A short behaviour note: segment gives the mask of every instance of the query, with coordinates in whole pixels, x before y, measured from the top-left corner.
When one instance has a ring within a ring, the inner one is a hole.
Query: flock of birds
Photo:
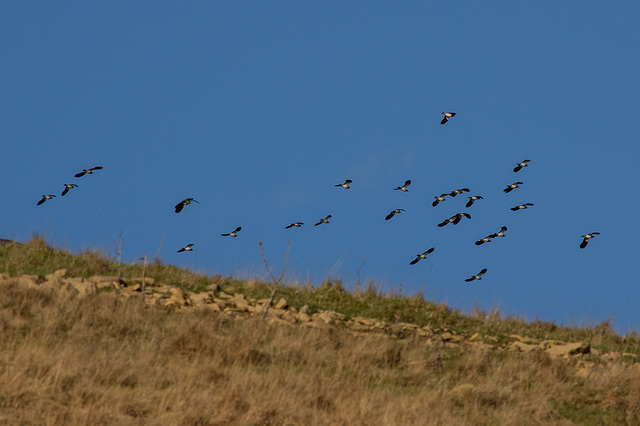
[[[469,188],[460,188],[434,197],[432,204],[433,208],[445,201],[447,196],[453,198],[461,194],[470,192]],[[457,225],[463,218],[471,219],[471,215],[465,212],[461,212],[450,217],[437,224],[438,227],[443,227],[449,224]],[[486,236],[475,242],[478,246],[490,242],[493,238],[505,237],[507,226],[502,226],[500,231]],[[199,203],[195,198],[189,197],[176,204],[174,208],[175,213],[181,213],[184,208],[192,203]],[[435,251],[435,246],[417,255],[409,264],[413,266]],[[584,250],[590,240],[600,233],[592,232],[581,236],[583,239],[579,247]],[[97,170],[103,170],[102,166],[96,166],[89,169],[84,169],[74,176],[80,178]],[[483,275],[487,272],[487,268],[483,268],[479,273],[464,280],[470,282],[477,280],[481,280]],[[502,191],[507,194],[518,188],[523,182],[518,181],[507,186]],[[443,118],[440,124],[444,125],[457,114],[453,112],[442,112]],[[513,172],[517,173],[529,165],[530,160],[523,160],[514,167]],[[471,195],[465,207],[470,208],[476,201],[484,198],[479,195]],[[511,211],[523,210],[535,205],[531,203],[524,203],[510,208]],[[408,192],[408,188],[411,184],[411,180],[406,180],[403,185],[393,188],[402,192]],[[61,196],[65,196],[71,189],[78,188],[78,184],[65,184]],[[243,227],[238,226],[233,231],[221,234],[221,236],[236,237]],[[347,179],[342,183],[333,185],[345,189],[351,189],[352,179]],[[406,210],[398,208],[393,210],[384,219],[388,220]],[[328,224],[333,215],[330,214],[320,220],[314,226]],[[56,196],[52,194],[42,196],[36,205],[40,205]],[[285,226],[285,229],[298,228],[305,224],[298,221]],[[190,243],[176,252],[191,252],[195,244]]]

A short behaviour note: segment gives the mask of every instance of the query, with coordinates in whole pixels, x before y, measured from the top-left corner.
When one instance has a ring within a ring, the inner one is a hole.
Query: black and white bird
[[[188,251],[192,251],[193,249],[191,248],[195,245],[193,244],[189,244],[184,247],[180,249],[177,251],[178,253]]]
[[[507,231],[507,227],[506,226],[502,226],[500,231],[491,235],[494,237],[505,237],[505,232]]]
[[[527,167],[528,165],[527,163],[531,161],[529,160],[524,160],[516,165],[516,166],[513,170],[513,172],[516,172],[520,171],[523,167]]]
[[[442,194],[439,196],[434,196],[435,200],[432,204],[434,207],[438,205],[440,201],[441,202],[444,202],[445,200],[445,196],[450,195],[448,194]]]
[[[601,233],[597,232],[593,232],[582,236],[583,240],[581,244],[580,243],[580,248],[582,249],[586,247],[588,243],[591,238],[594,238],[595,235],[599,235]]]
[[[525,203],[525,204],[514,206],[509,210],[516,211],[520,210],[525,209],[529,206],[533,206],[535,204],[529,203]]]
[[[452,197],[454,197],[464,192],[468,192],[471,191],[467,188],[460,188],[462,189],[457,189],[453,191],[449,194]]]
[[[441,114],[445,115],[440,124],[443,125],[451,118],[455,116],[457,114],[454,112],[442,112]]]
[[[79,186],[75,184],[64,184],[65,188],[61,194],[61,196],[65,196],[69,191],[69,190],[73,188],[77,188]]]
[[[442,227],[448,224],[448,223],[452,223],[456,226],[464,216],[465,217],[469,219],[472,217],[467,213],[459,213],[445,220],[441,223],[436,226]]]
[[[396,214],[398,214],[406,210],[402,209],[395,209],[389,213],[385,218],[385,220],[389,220],[390,219]]]
[[[93,171],[103,169],[103,167],[101,166],[95,166],[95,167],[88,169],[84,169],[80,172],[74,175],[77,178],[84,176],[86,174],[93,174]]]
[[[406,180],[404,184],[404,185],[394,188],[394,190],[399,190],[403,192],[407,192],[408,190],[408,186],[411,185],[411,180]]]
[[[516,182],[509,185],[503,190],[506,193],[508,193],[517,188],[524,183],[522,182]]]
[[[42,204],[46,201],[50,199],[55,197],[55,195],[43,195],[41,199],[37,203],[37,205],[41,205]]]
[[[192,198],[187,198],[175,205],[175,213],[179,213],[183,210],[184,206],[191,204],[193,202],[200,204],[199,203],[198,201],[191,197]]]
[[[484,268],[476,275],[474,275],[471,277],[467,279],[465,279],[466,282],[470,282],[476,280],[481,280],[481,276],[487,272],[487,270],[488,269]]]
[[[315,226],[317,226],[324,223],[328,224],[329,223],[329,219],[333,216],[332,215],[328,215],[323,219],[319,219],[321,220],[314,225]]]
[[[346,189],[350,189],[350,185],[352,182],[352,180],[348,179],[342,184],[337,184],[333,186],[345,188]]]
[[[491,235],[485,237],[475,242],[475,245],[479,245],[478,246],[491,241],[495,234],[491,234]]]
[[[294,227],[301,227],[303,224],[303,222],[294,222],[284,228],[287,229]]]
[[[229,233],[225,233],[220,235],[222,236],[226,236],[237,237],[237,233],[241,231],[242,228],[239,225],[236,229]]]
[[[410,265],[413,265],[417,263],[421,260],[426,258],[428,254],[432,253],[435,249],[434,246],[426,251],[420,254],[418,254],[416,258],[410,262]]]
[[[471,207],[474,203],[475,201],[479,199],[483,199],[483,197],[481,196],[471,196],[470,195],[469,200],[466,205],[467,208]]]

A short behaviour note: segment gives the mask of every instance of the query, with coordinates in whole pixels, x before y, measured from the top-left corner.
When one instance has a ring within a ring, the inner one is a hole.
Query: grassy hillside
[[[250,424],[428,424],[640,424],[640,342],[636,336],[617,337],[606,323],[588,328],[570,328],[480,313],[468,317],[419,297],[409,298],[379,294],[374,287],[355,293],[345,292],[339,283],[327,283],[318,288],[281,286],[274,300],[286,299],[290,312],[307,312],[309,316],[328,311],[342,319],[323,326],[254,315],[228,307],[220,312],[210,309],[187,309],[150,304],[143,293],[105,287],[86,297],[71,297],[48,286],[54,271],[65,268],[68,277],[118,276],[132,288],[143,272],[140,265],[122,265],[93,251],[77,255],[48,247],[40,238],[25,243],[0,245],[0,286],[3,296],[0,303],[0,421],[4,424],[167,424],[202,425]],[[145,275],[153,279],[153,285],[178,286],[190,294],[208,294],[214,299],[242,295],[255,305],[270,295],[269,283],[239,281],[226,277],[204,277],[168,265],[149,265]],[[515,342],[530,348],[548,341],[581,342],[591,349],[575,356],[554,357],[544,350],[516,351]],[[361,326],[375,319],[383,325],[374,329]],[[28,285],[14,277],[33,275]]]

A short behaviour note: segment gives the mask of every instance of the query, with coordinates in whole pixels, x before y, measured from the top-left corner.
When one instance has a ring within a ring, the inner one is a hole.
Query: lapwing
[[[436,226],[442,227],[448,224],[448,223],[452,223],[456,226],[464,216],[465,217],[469,219],[472,217],[467,213],[459,213],[445,220],[441,223]]]
[[[488,269],[484,268],[476,275],[474,275],[471,277],[467,279],[465,279],[466,282],[470,282],[475,280],[479,280],[483,279],[480,277],[488,271],[486,270]]]
[[[502,226],[500,231],[491,235],[494,237],[505,237],[505,232],[507,231],[507,227],[506,226]]]
[[[41,205],[42,204],[46,201],[50,199],[55,197],[55,195],[43,195],[41,201],[40,199],[37,203],[37,205]]]
[[[191,202],[199,203],[198,201],[191,197],[192,198],[187,198],[175,205],[175,213],[179,213],[183,210],[184,206],[191,204]]]
[[[467,208],[471,207],[474,203],[475,201],[479,199],[483,199],[483,197],[481,196],[471,196],[470,195],[469,200],[466,205]]]
[[[524,183],[522,182],[516,182],[509,185],[503,190],[506,193],[508,193],[517,188]]]
[[[434,196],[435,200],[432,204],[433,207],[437,206],[439,202],[444,202],[445,200],[445,196],[450,195],[448,194],[442,194],[439,196]]]
[[[524,203],[526,204],[518,205],[516,206],[511,208],[512,211],[517,211],[522,209],[526,209],[528,206],[532,206],[535,204],[529,203]]]
[[[453,191],[449,194],[452,197],[454,197],[464,192],[468,192],[471,191],[467,188],[460,188],[462,189],[457,189]]]
[[[86,174],[93,174],[93,171],[103,169],[103,167],[101,166],[95,166],[95,167],[88,169],[83,169],[82,172],[75,174],[75,177],[78,178],[83,176]]]
[[[591,238],[594,238],[595,235],[599,235],[601,233],[597,232],[593,232],[582,236],[583,238],[583,240],[581,244],[580,243],[580,248],[582,249],[586,247],[588,243]]]
[[[440,124],[443,125],[451,118],[455,116],[457,114],[454,112],[442,112],[441,114],[445,115]]]
[[[417,263],[421,260],[426,258],[428,254],[432,253],[435,249],[434,247],[433,247],[422,253],[417,255],[416,259],[410,262],[410,265],[413,265]]]
[[[301,227],[303,224],[303,222],[294,222],[284,228],[287,229],[294,227]]]
[[[385,220],[389,220],[390,219],[396,214],[398,214],[406,210],[402,209],[396,209],[392,211],[385,217]]]
[[[394,190],[399,190],[403,192],[407,192],[408,190],[408,186],[411,185],[411,180],[406,180],[404,184],[404,185],[394,188]]]
[[[490,242],[493,237],[496,234],[492,234],[492,235],[487,236],[475,242],[475,245],[481,245],[487,242]]]
[[[324,219],[320,219],[320,221],[313,226],[317,226],[324,223],[328,224],[329,223],[329,219],[333,216],[331,215],[327,215]]]
[[[188,251],[192,251],[193,249],[191,248],[195,245],[193,244],[188,244],[188,245],[182,248],[177,251],[178,253]]]
[[[236,229],[229,233],[220,234],[222,235],[220,236],[224,236],[237,237],[237,233],[241,231],[242,228],[239,225]]]
[[[352,182],[352,180],[348,179],[342,184],[337,184],[333,186],[345,188],[346,189],[350,189],[350,186],[349,186]]]
[[[69,191],[69,190],[73,188],[77,188],[79,186],[75,184],[64,184],[65,188],[62,193],[61,196],[62,196],[66,195]]]
[[[528,165],[527,163],[531,161],[529,160],[524,160],[516,165],[516,166],[513,170],[513,172],[516,172],[520,171],[523,167],[527,167]]]

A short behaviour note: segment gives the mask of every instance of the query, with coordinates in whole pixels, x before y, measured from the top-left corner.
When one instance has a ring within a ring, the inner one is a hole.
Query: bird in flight
[[[340,187],[342,187],[346,189],[350,189],[350,186],[349,186],[352,182],[352,180],[348,179],[342,184],[337,184],[333,186]]]
[[[466,205],[467,208],[471,207],[474,203],[475,201],[479,199],[483,199],[483,197],[481,196],[471,196],[470,195],[469,200]]]
[[[601,233],[597,232],[593,232],[582,236],[583,238],[583,240],[581,244],[580,243],[580,248],[582,249],[586,247],[588,243],[591,238],[594,238],[595,235],[599,235]]]
[[[454,197],[464,192],[467,192],[471,191],[467,188],[463,188],[461,189],[457,189],[453,191],[449,194],[452,197]]]
[[[445,220],[441,223],[436,226],[442,227],[448,224],[448,223],[452,223],[456,226],[464,216],[465,217],[469,219],[472,217],[467,213],[459,213]]]
[[[503,190],[503,192],[508,193],[517,188],[524,183],[522,182],[516,182],[509,185]]]
[[[516,206],[511,208],[512,211],[516,211],[518,210],[525,209],[529,206],[533,206],[535,204],[529,203],[524,203],[526,204],[518,205]]]
[[[491,235],[485,237],[475,242],[475,245],[481,245],[487,242],[490,242],[492,238],[493,238],[495,234],[491,234]]]
[[[77,188],[79,186],[75,184],[64,184],[65,188],[62,193],[61,196],[63,196],[67,194],[69,190],[73,188]]]
[[[41,205],[42,204],[46,201],[56,196],[54,195],[43,195],[41,199],[41,200],[38,201],[37,205]]]
[[[193,249],[191,248],[195,245],[193,244],[187,244],[186,246],[182,248],[177,251],[178,253],[188,251],[192,251]]]
[[[433,207],[437,206],[439,202],[444,202],[445,200],[445,196],[450,195],[448,194],[442,194],[439,196],[434,196],[435,200],[432,204]]]
[[[417,255],[416,259],[412,260],[409,265],[413,265],[417,263],[421,260],[426,258],[428,254],[432,253],[435,249],[434,247],[433,247],[422,253]]]
[[[241,227],[240,226],[233,230],[232,232],[228,233],[221,234],[221,236],[226,236],[237,237],[237,233],[241,231]]]
[[[101,166],[95,166],[95,167],[88,169],[84,169],[80,172],[74,175],[77,178],[84,176],[86,174],[93,174],[93,171],[103,169],[103,167]]]
[[[470,282],[476,280],[480,280],[482,275],[486,273],[488,269],[484,268],[476,275],[474,275],[471,277],[467,279],[465,279],[466,282]]]
[[[331,215],[327,215],[324,219],[320,219],[320,221],[313,226],[317,226],[324,223],[329,223],[329,219],[333,216]]]
[[[455,116],[457,114],[454,112],[442,112],[442,113],[444,116],[440,124],[443,125],[451,118]]]
[[[303,222],[294,222],[284,228],[287,229],[294,227],[301,227],[303,224]]]
[[[516,165],[516,166],[513,170],[513,172],[516,172],[520,171],[523,167],[527,167],[528,165],[527,163],[531,161],[529,160],[524,160]]]
[[[492,234],[492,237],[505,237],[505,234],[503,234],[507,231],[507,227],[506,226],[502,226],[500,231],[496,233]]]
[[[187,198],[175,205],[175,213],[179,213],[183,210],[184,206],[191,204],[191,202],[199,203],[198,201],[191,197],[192,198]]]
[[[406,180],[404,184],[404,185],[394,188],[394,190],[399,190],[403,192],[407,192],[408,190],[408,186],[411,185],[411,180]]]
[[[385,217],[385,220],[389,220],[390,219],[396,214],[398,214],[406,210],[402,209],[396,209],[392,211]]]

